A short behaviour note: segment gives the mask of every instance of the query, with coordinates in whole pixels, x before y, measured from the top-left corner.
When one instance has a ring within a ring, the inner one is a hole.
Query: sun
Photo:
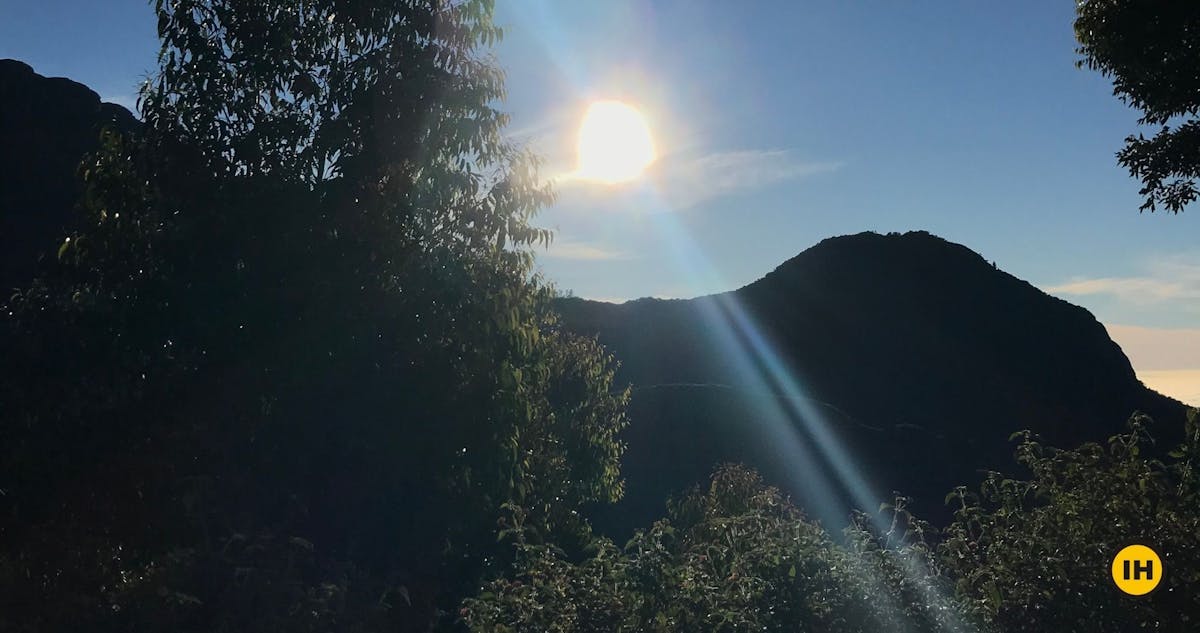
[[[637,178],[654,162],[656,155],[653,141],[647,121],[636,108],[619,101],[598,101],[591,104],[585,114],[580,128],[578,140],[578,175],[586,179],[612,184],[629,181]]]

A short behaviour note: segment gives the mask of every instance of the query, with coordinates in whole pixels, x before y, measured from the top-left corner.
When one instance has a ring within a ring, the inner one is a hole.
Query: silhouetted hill
[[[4,58],[0,63],[0,288],[6,298],[11,288],[25,284],[33,274],[38,256],[54,250],[73,224],[72,210],[80,192],[76,170],[82,157],[97,148],[100,129],[109,124],[122,131],[137,129],[139,123],[129,111],[118,105],[102,102],[97,94],[82,84],[67,79],[42,77],[24,62]]]
[[[941,499],[954,485],[976,483],[979,469],[1012,469],[1010,433],[1027,428],[1062,446],[1108,437],[1137,409],[1161,419],[1160,434],[1177,433],[1184,406],[1142,386],[1122,351],[1087,310],[1051,296],[1000,270],[969,249],[923,232],[883,235],[868,233],[828,239],[794,257],[760,280],[733,292],[689,300],[642,299],[617,305],[569,298],[559,302],[567,328],[598,337],[623,364],[618,377],[634,386],[625,470],[628,498],[617,507],[596,512],[600,526],[619,531],[652,518],[663,496],[701,480],[718,460],[749,462],[789,489],[818,517],[839,521],[854,502],[848,474],[862,474],[876,500],[895,490],[914,496],[926,516],[945,517]],[[824,433],[846,447],[847,455],[838,457]]]

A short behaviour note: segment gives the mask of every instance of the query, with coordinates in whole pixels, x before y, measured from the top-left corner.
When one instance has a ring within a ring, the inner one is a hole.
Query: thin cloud
[[[713,153],[689,159],[664,157],[657,171],[657,179],[664,195],[675,209],[686,209],[710,200],[760,188],[817,174],[833,172],[841,167],[841,163],[805,161],[797,158],[788,150],[769,150],[742,150]]]
[[[622,251],[613,250],[594,244],[576,241],[551,242],[544,256],[548,258],[556,259],[582,261],[607,261],[632,259],[631,255]]]
[[[740,150],[694,155],[676,153],[662,156],[649,168],[644,176],[631,182],[614,185],[599,184],[578,177],[573,168],[565,167],[566,161],[559,161],[559,168],[550,170],[562,197],[558,203],[563,206],[586,205],[602,199],[611,205],[614,197],[632,199],[644,192],[644,186],[650,186],[670,210],[679,211],[688,209],[712,200],[761,189],[778,184],[838,170],[843,164],[836,162],[807,161],[796,158],[789,150]],[[642,204],[630,203],[622,206],[641,208]]]
[[[1108,277],[1088,279],[1077,279],[1048,288],[1049,293],[1080,296],[1089,295],[1109,295],[1123,301],[1134,303],[1200,300],[1200,257],[1184,255],[1165,257],[1154,261],[1145,267],[1144,274],[1126,277]]]
[[[630,299],[622,297],[598,296],[589,296],[581,298],[591,301],[616,304],[623,304],[630,300]]]
[[[1145,277],[1127,277],[1123,278],[1110,277],[1074,281],[1048,288],[1051,294],[1084,295],[1111,295],[1124,300],[1133,301],[1159,301],[1189,298],[1200,298],[1200,290],[1179,282]]]

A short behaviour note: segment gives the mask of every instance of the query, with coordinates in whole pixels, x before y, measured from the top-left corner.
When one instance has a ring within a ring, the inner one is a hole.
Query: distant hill
[[[102,102],[97,94],[82,84],[67,79],[42,77],[24,62],[4,58],[0,63],[0,290],[5,298],[13,287],[22,286],[32,277],[39,257],[52,252],[74,224],[72,211],[80,192],[76,171],[83,156],[97,148],[100,129],[108,124],[124,132],[136,129],[140,124],[129,111],[118,105]]]
[[[572,298],[559,301],[566,328],[599,338],[622,363],[619,378],[634,387],[626,461],[627,499],[616,507],[596,510],[599,526],[619,533],[656,517],[663,497],[702,479],[716,461],[748,461],[789,490],[819,518],[840,522],[851,506],[888,497],[893,489],[915,497],[918,511],[944,519],[943,496],[956,484],[977,484],[980,468],[1013,470],[1011,432],[1031,428],[1053,443],[1065,446],[1108,437],[1137,409],[1159,418],[1160,433],[1179,435],[1184,406],[1141,385],[1123,352],[1089,311],[1051,296],[996,268],[970,249],[924,232],[884,235],[868,233],[828,239],[794,257],[763,278],[736,291],[689,300],[642,299],[618,305]],[[854,475],[862,476],[869,494],[854,496]]]

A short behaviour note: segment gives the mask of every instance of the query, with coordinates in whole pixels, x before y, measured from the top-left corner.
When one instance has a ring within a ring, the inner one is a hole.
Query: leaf
[[[986,589],[989,601],[994,605],[998,606],[1002,604],[1002,595],[995,583],[989,583]]]

